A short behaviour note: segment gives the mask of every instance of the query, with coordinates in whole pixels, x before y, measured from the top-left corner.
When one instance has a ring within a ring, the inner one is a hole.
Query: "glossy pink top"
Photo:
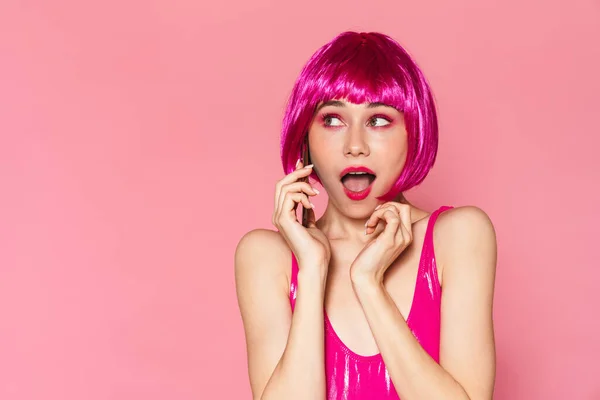
[[[356,354],[345,345],[336,334],[325,312],[325,367],[327,390],[327,400],[399,399],[384,363],[380,353],[372,356],[364,356]],[[433,242],[433,227],[438,216],[442,212],[453,207],[443,206],[430,215],[422,248],[414,295],[407,323],[420,344],[435,361],[439,363],[440,321],[441,287],[438,279]],[[292,252],[292,272],[290,290],[290,300],[293,311],[296,298],[298,267],[297,260]]]

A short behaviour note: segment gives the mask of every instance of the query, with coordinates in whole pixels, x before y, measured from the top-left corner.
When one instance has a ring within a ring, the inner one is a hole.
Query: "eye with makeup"
[[[339,116],[334,114],[323,114],[321,118],[324,126],[331,127],[335,127],[344,125],[343,124]],[[335,120],[337,120],[337,123],[334,123]]]
[[[392,120],[388,117],[384,115],[376,115],[369,119],[369,120],[367,124],[368,126],[373,127],[383,127],[391,124]]]
[[[383,115],[375,115],[370,118],[367,122],[367,126],[372,127],[383,127],[391,124],[392,119],[387,116]],[[338,127],[344,125],[339,116],[334,114],[322,114],[321,118],[323,125],[327,127]]]

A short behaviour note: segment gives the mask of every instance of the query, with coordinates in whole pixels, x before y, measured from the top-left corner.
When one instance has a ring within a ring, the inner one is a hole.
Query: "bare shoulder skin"
[[[290,249],[278,232],[265,229],[256,229],[245,234],[238,244],[235,254],[235,272],[236,288],[239,306],[245,330],[251,389],[255,397],[264,388],[285,349],[292,317],[289,301],[289,272],[291,268]]]
[[[440,354],[440,364],[460,383],[471,398],[491,398],[495,379],[495,344],[492,314],[497,253],[496,234],[490,218],[482,209],[472,206],[464,206],[448,210],[439,216],[434,235],[436,255],[442,276],[442,288]]]

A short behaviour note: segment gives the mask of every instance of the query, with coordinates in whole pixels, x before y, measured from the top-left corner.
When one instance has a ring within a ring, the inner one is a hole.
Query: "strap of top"
[[[293,311],[295,307],[296,297],[297,293],[298,279],[298,265],[297,260],[294,253],[291,251],[292,259],[291,277],[290,282],[290,302],[292,310]]]
[[[434,228],[436,220],[441,213],[454,207],[450,206],[442,206],[431,214],[428,223],[425,235],[422,249],[421,260],[419,267],[420,271],[419,276],[423,273],[431,277],[434,281],[433,289],[435,289],[436,295],[440,295],[441,286],[439,280],[435,256],[433,235],[434,237]],[[422,271],[423,267],[428,271]]]
[[[431,245],[433,248],[433,228],[436,221],[439,215],[440,214],[445,211],[454,207],[450,206],[443,206],[438,209],[434,211],[431,215],[429,219],[427,228],[424,240],[426,244]]]

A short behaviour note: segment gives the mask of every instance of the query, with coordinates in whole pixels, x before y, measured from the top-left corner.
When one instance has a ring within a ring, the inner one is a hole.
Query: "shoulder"
[[[439,215],[439,236],[436,243],[441,248],[440,255],[444,261],[443,278],[443,288],[441,296],[440,349],[439,362],[469,394],[473,398],[492,399],[495,371],[495,353],[493,311],[495,284],[496,256],[496,243],[494,229],[490,218],[482,209],[472,206],[466,206],[447,210]]]
[[[266,251],[265,246],[273,246],[277,249],[283,250],[283,249],[288,247],[280,233],[276,231],[267,229],[253,229],[242,236],[236,248],[236,255],[254,255]]]
[[[255,399],[259,398],[283,354],[289,335],[292,318],[292,310],[290,306],[288,272],[291,268],[291,252],[285,240],[279,232],[265,229],[256,229],[242,235],[235,251],[235,281],[238,304],[245,334],[248,370],[251,388]]]
[[[445,211],[440,214],[436,223],[436,230],[439,226],[442,231],[451,231],[454,233],[471,234],[475,233],[480,234],[495,234],[493,224],[487,213],[477,206],[468,205],[470,206],[462,206],[453,208]]]
[[[452,264],[453,261],[462,260],[472,257],[491,258],[495,259],[496,255],[496,232],[490,217],[487,213],[480,208],[475,206],[470,205],[452,208],[441,213],[436,222],[436,227],[434,236],[436,251],[440,256],[444,265]],[[491,268],[495,268],[495,263],[487,263]]]
[[[238,242],[235,252],[235,263],[234,261],[236,282],[239,284],[243,281],[262,279],[285,279],[289,281],[289,271],[291,268],[291,250],[279,232],[267,229],[254,229],[244,234]]]

